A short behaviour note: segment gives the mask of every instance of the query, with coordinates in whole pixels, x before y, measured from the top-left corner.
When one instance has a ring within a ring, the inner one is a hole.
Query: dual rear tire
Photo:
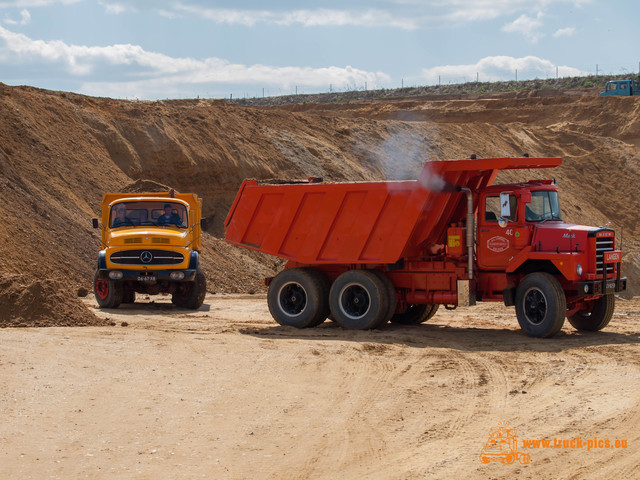
[[[396,293],[393,285],[387,276],[378,271],[358,270],[352,270],[340,275],[332,285],[329,298],[331,312],[336,322],[344,328],[353,329],[373,329],[381,327],[390,320],[396,308]]]
[[[298,268],[285,270],[278,274],[270,284],[267,298],[270,312],[279,325],[301,328],[313,327],[322,323],[329,316],[345,329],[370,329],[379,328],[390,320],[396,310],[396,293],[395,288],[387,276],[380,272],[372,270],[354,270],[343,273],[331,285],[328,279],[319,271],[312,268]]]
[[[313,327],[322,324],[329,314],[328,302],[329,288],[329,282],[323,274],[317,270],[310,268],[297,268],[282,271],[274,278],[269,287],[267,298],[268,305],[271,315],[280,325],[301,328]]]

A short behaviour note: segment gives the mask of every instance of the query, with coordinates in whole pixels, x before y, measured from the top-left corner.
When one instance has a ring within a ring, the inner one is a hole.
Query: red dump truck
[[[449,308],[472,305],[479,301],[499,301],[515,308],[519,324],[530,337],[551,337],[563,327],[565,316],[577,330],[601,330],[609,323],[614,311],[615,293],[626,289],[626,278],[621,276],[621,251],[615,248],[615,233],[611,228],[574,225],[562,220],[555,180],[537,180],[505,185],[492,185],[500,170],[549,168],[561,165],[561,158],[532,158],[526,157],[427,162],[417,180],[349,183],[323,183],[320,179],[284,184],[261,184],[255,180],[244,180],[225,221],[226,239],[229,243],[288,259],[285,269],[273,278],[267,278],[269,311],[279,324],[302,328],[317,326],[329,316],[344,328],[375,329],[389,321],[404,324],[419,324],[431,318],[442,304]]]

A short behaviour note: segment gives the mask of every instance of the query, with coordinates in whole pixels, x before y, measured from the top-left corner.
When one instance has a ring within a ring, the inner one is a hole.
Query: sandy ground
[[[440,312],[428,324],[412,327],[389,326],[379,331],[346,331],[329,322],[315,329],[301,330],[278,326],[269,316],[264,296],[209,295],[199,312],[177,310],[163,298],[112,311],[95,311],[115,324],[107,327],[37,328],[0,328],[0,415],[0,478],[40,479],[99,478],[213,478],[246,479],[369,478],[380,479],[485,478],[631,478],[637,475],[640,441],[640,353],[640,299],[618,302],[613,322],[605,331],[593,334],[576,333],[568,324],[553,340],[530,339],[519,332],[513,309],[491,304]],[[518,448],[532,457],[529,465],[482,464],[478,458],[490,431],[501,421],[518,429]],[[627,440],[627,449],[523,448],[524,439],[576,439]],[[96,301],[89,296],[84,302],[93,309]]]

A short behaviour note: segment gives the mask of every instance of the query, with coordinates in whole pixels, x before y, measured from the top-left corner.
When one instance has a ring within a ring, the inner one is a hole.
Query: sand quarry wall
[[[147,102],[114,100],[0,84],[0,201],[3,223],[0,233],[0,271],[5,274],[23,274],[35,279],[60,279],[73,288],[91,286],[99,244],[98,231],[91,228],[91,218],[98,216],[102,192],[132,189],[142,181],[152,181],[183,191],[193,191],[204,198],[204,213],[210,220],[203,257],[210,292],[245,292],[260,289],[260,280],[281,266],[281,261],[227,245],[223,240],[223,220],[243,178],[302,179],[318,175],[329,181],[401,179],[415,178],[426,160],[467,158],[472,152],[481,157],[504,156],[562,156],[564,165],[552,171],[502,173],[499,180],[556,177],[562,190],[562,207],[567,221],[596,225],[610,224],[624,235],[624,272],[630,279],[630,292],[640,294],[640,231],[638,222],[640,173],[640,99],[561,95],[447,100],[431,99],[334,105],[310,104],[281,107],[244,107],[213,100],[184,100]]]

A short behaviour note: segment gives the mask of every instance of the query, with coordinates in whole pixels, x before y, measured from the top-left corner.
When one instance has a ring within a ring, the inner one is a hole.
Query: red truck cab
[[[543,315],[534,306],[536,296],[545,300],[554,293],[546,293],[534,286],[528,294],[521,292],[521,299],[516,302],[519,286],[528,275],[537,273],[540,278],[545,274],[544,283],[553,282],[564,294],[557,300],[567,311],[565,315],[558,314],[557,325],[552,330],[558,331],[566,316],[576,328],[599,330],[608,324],[613,311],[614,293],[626,289],[626,279],[620,276],[621,251],[615,249],[615,234],[612,229],[569,224],[562,219],[556,182],[551,180],[537,180],[519,184],[491,186],[482,191],[479,196],[476,255],[478,270],[477,298],[484,301],[503,300],[506,305],[519,307],[524,317],[534,318],[536,314]],[[534,321],[533,332],[538,331]]]

